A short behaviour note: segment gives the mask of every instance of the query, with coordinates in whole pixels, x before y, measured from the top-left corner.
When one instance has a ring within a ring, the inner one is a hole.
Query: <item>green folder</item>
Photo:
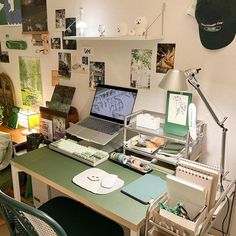
[[[162,195],[166,190],[166,181],[162,179],[158,176],[155,176],[150,174],[146,174],[122,188],[121,192],[139,201],[144,204],[148,204],[149,203],[156,198]]]

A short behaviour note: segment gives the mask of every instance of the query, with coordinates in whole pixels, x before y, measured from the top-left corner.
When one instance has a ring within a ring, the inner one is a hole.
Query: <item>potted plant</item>
[[[3,114],[4,108],[3,106],[0,106],[0,126],[3,122],[3,118],[4,118]]]

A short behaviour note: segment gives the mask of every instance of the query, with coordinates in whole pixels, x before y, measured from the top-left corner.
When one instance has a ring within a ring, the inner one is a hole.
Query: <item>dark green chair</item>
[[[17,201],[0,191],[0,214],[2,214],[8,226],[11,236],[15,235],[26,236],[92,236],[123,236],[124,234],[122,227],[118,224],[86,207],[80,203],[67,197],[57,197],[48,201],[38,209]]]

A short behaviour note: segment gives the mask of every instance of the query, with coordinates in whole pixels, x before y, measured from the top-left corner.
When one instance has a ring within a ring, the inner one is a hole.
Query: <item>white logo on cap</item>
[[[218,23],[211,24],[207,24],[201,23],[201,27],[204,31],[213,32],[217,32],[221,30],[222,28],[222,26],[224,22],[216,22]]]

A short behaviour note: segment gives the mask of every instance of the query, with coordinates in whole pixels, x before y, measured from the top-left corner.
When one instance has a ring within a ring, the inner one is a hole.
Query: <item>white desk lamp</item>
[[[202,69],[192,69],[184,71],[173,69],[174,70],[169,70],[163,78],[159,85],[159,87],[166,90],[175,91],[184,91],[188,90],[187,84],[186,81],[196,90],[203,101],[215,121],[220,128],[222,128],[221,154],[220,167],[220,191],[223,192],[223,186],[222,184],[225,173],[225,156],[226,136],[227,128],[225,128],[224,124],[226,120],[229,117],[224,117],[222,121],[220,121],[207,100],[200,88],[200,86],[195,76]]]

